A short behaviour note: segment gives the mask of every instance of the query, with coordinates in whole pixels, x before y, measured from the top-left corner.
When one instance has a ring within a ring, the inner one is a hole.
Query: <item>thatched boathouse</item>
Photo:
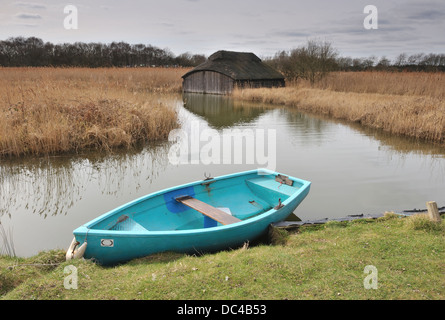
[[[251,87],[255,88],[262,87],[281,87],[285,86],[285,81],[283,75],[266,64],[261,61],[255,54],[251,53],[224,51],[218,51],[210,56],[206,62],[198,66],[183,76],[183,92],[218,94],[230,94],[235,87]]]

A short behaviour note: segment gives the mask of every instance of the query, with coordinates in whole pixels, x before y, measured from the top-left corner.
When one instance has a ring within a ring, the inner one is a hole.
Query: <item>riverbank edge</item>
[[[242,101],[260,102],[274,105],[291,107],[304,112],[326,116],[331,118],[359,124],[365,127],[382,130],[391,134],[408,137],[435,144],[441,147],[445,147],[445,102],[437,98],[424,96],[369,93],[347,92],[313,88],[290,86],[282,88],[251,88],[235,89],[232,94],[233,98]]]
[[[278,299],[299,300],[364,300],[368,299],[381,300],[392,299],[413,300],[445,300],[445,283],[443,278],[445,255],[443,244],[445,233],[445,220],[443,215],[441,223],[433,223],[423,214],[403,218],[399,215],[389,213],[380,218],[339,222],[334,221],[321,225],[303,226],[292,232],[276,228],[271,237],[271,243],[198,256],[170,253],[159,254],[137,260],[112,268],[105,268],[85,260],[65,261],[65,252],[61,250],[43,252],[31,258],[15,258],[0,256],[0,300],[126,300],[130,299],[155,300],[246,300]],[[368,266],[375,267],[378,272],[378,289],[365,289],[367,276],[366,271]],[[66,282],[73,270],[78,273],[78,289],[66,289],[71,284]]]

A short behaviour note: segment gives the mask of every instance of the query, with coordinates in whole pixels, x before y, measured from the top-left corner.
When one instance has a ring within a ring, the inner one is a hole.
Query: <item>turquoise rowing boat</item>
[[[170,251],[187,253],[210,252],[237,247],[248,241],[252,241],[266,233],[269,225],[286,219],[306,197],[310,189],[311,182],[263,169],[259,169],[202,180],[153,193],[126,204],[98,217],[73,231],[74,238],[66,255],[67,260],[81,257],[94,260],[103,265],[111,265],[156,253]]]

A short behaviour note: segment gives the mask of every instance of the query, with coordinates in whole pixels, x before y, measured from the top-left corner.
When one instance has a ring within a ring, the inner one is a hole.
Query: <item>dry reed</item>
[[[368,72],[369,73],[339,73],[333,75],[323,83],[318,84],[317,87],[311,87],[304,83],[292,84],[285,88],[234,90],[234,98],[295,107],[303,111],[327,115],[339,119],[356,122],[368,127],[380,129],[395,134],[418,138],[445,145],[445,102],[442,98],[445,94],[445,75],[439,74],[396,74]]]
[[[186,71],[182,69],[141,68],[133,69],[42,68],[1,68],[0,73],[0,156],[13,156],[51,154],[66,152],[75,152],[86,148],[109,149],[120,147],[131,147],[141,142],[165,139],[170,131],[178,125],[176,112],[170,106],[173,93],[181,92],[181,75]]]
[[[413,95],[424,96],[443,99],[445,96],[445,73],[412,72],[334,72],[314,86],[320,89],[328,89],[332,91],[346,92],[367,93],[391,94],[402,95]],[[308,87],[308,82],[303,85]]]

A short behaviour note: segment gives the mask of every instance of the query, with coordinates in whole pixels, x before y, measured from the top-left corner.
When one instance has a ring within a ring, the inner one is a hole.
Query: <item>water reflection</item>
[[[188,110],[204,119],[212,127],[216,129],[220,129],[234,126],[238,124],[246,124],[254,122],[261,115],[272,108],[271,106],[260,106],[252,102],[236,101],[227,96],[203,94],[185,93],[183,95],[184,107]]]
[[[440,203],[445,201],[445,168],[444,149],[430,144],[390,135],[378,130],[370,130],[355,124],[351,124],[321,116],[309,115],[287,107],[273,107],[263,104],[248,105],[243,108],[245,121],[239,121],[237,117],[227,116],[230,112],[229,102],[236,106],[237,102],[230,102],[230,98],[221,98],[217,96],[197,96],[189,100],[187,109],[205,119],[209,123],[218,126],[216,119],[225,118],[224,125],[236,128],[252,128],[275,129],[277,133],[277,170],[289,174],[313,181],[312,190],[308,198],[303,203],[298,211],[299,216],[304,219],[334,217],[341,217],[350,214],[368,213],[372,214],[392,210],[399,211],[424,206],[426,201],[434,200]],[[254,113],[253,108],[259,108],[261,114]],[[209,106],[206,99],[211,99],[213,106]],[[221,108],[214,107],[222,104]]]
[[[373,214],[391,210],[399,211],[423,207],[426,201],[437,201],[440,206],[445,205],[445,163],[444,150],[436,146],[386,134],[382,132],[302,113],[292,109],[259,104],[236,102],[227,97],[221,96],[190,94],[171,102],[176,105],[183,128],[189,133],[192,121],[199,121],[202,129],[212,128],[220,132],[226,129],[276,129],[276,170],[294,176],[312,181],[311,193],[295,212],[302,220],[343,217],[350,214]],[[16,253],[20,256],[30,256],[39,251],[66,247],[72,239],[72,230],[103,213],[143,195],[169,187],[201,179],[207,174],[215,176],[257,168],[255,164],[215,164],[204,165],[200,163],[174,165],[169,162],[168,155],[173,143],[165,142],[130,151],[124,150],[110,154],[86,153],[82,155],[26,159],[4,160],[0,161],[0,221],[5,230],[11,230]],[[4,245],[0,236],[0,252]]]
[[[0,166],[0,217],[6,215],[11,218],[14,213],[21,210],[26,210],[33,214],[41,215],[44,219],[49,216],[66,215],[72,207],[84,197],[92,182],[95,186],[95,191],[99,194],[116,197],[125,192],[129,186],[136,191],[140,188],[141,184],[149,183],[159,175],[159,170],[169,164],[166,155],[169,145],[147,146],[144,150],[121,151],[106,155],[93,152],[80,156],[72,156],[48,157],[33,159],[24,159],[3,161]]]
[[[262,119],[266,118],[267,122],[262,127],[281,130],[286,127],[290,138],[305,137],[298,142],[306,144],[317,144],[324,143],[328,140],[322,134],[329,125],[325,119],[314,117],[294,110],[261,103],[234,100],[227,96],[214,95],[190,93],[183,94],[184,106],[187,110],[203,119],[209,126],[216,129],[233,128],[241,128],[258,127]],[[293,139],[287,140],[292,143]]]

